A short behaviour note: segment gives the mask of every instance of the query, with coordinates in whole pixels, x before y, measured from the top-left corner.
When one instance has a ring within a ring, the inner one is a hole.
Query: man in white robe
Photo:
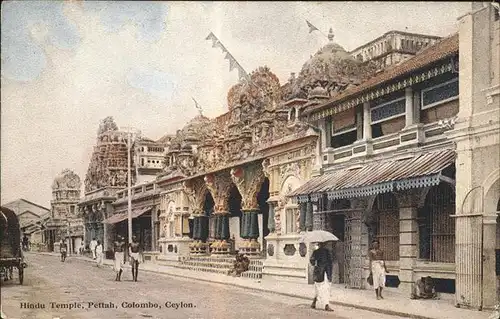
[[[333,262],[331,254],[327,248],[326,248],[324,243],[319,243],[319,248],[315,250],[311,256],[310,262],[314,267],[314,271],[313,275],[315,283],[315,296],[312,303],[311,308],[320,309],[328,311],[334,311],[329,307],[330,294],[330,290],[332,279],[332,262]],[[325,273],[327,278],[329,280],[325,280]]]
[[[369,253],[370,261],[370,267],[371,275],[373,279],[373,286],[375,290],[377,299],[384,299],[382,295],[382,291],[385,286],[387,269],[385,263],[383,255],[383,251],[379,247],[379,241],[375,239],[372,243],[372,248]]]

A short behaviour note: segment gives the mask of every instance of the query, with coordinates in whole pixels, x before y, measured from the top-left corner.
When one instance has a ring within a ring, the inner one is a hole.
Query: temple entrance
[[[260,212],[259,217],[259,237],[262,250],[264,251],[267,246],[266,242],[265,237],[269,235],[270,231],[268,226],[269,214],[269,205],[267,202],[270,196],[269,191],[269,179],[266,177],[263,182],[260,189],[259,193],[257,195],[257,200],[259,207]]]
[[[241,236],[240,238],[241,230],[241,215],[242,217],[241,204],[242,198],[240,193],[235,185],[233,185],[230,190],[228,202],[229,216],[230,240],[230,253],[234,255],[237,251],[241,243]]]
[[[206,190],[204,203],[203,208],[203,216],[195,218],[195,223],[198,223],[198,227],[195,227],[196,230],[193,235],[193,239],[211,243],[216,239],[216,228],[218,227],[214,213],[215,202],[210,192]]]

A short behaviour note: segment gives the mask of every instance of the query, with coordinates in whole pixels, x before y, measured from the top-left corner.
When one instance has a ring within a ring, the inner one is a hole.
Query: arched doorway
[[[327,209],[326,230],[332,232],[339,240],[331,244],[333,259],[333,283],[346,283],[345,273],[350,271],[349,268],[349,264],[345,262],[346,260],[345,234],[346,230],[346,212],[350,211],[351,207],[350,199],[337,199],[328,201]],[[347,258],[351,258],[349,251],[348,253]]]
[[[257,195],[257,200],[259,208],[260,214],[262,217],[261,222],[258,224],[262,225],[262,231],[259,237],[262,239],[261,246],[262,248],[267,247],[267,244],[265,238],[270,232],[268,225],[269,215],[269,205],[267,202],[270,196],[269,191],[269,180],[266,176],[261,186],[260,190]]]
[[[230,251],[231,253],[235,253],[236,249],[241,245],[241,239],[240,235],[242,232],[242,227],[241,218],[242,214],[241,207],[242,197],[237,187],[234,184],[230,189],[228,201],[229,217],[230,239],[231,237],[230,244],[231,244]]]
[[[432,262],[451,263],[455,263],[455,222],[450,216],[455,213],[455,193],[453,188],[449,184],[441,183],[431,188],[426,197],[424,207],[420,209],[418,213],[419,235],[419,259],[426,260]]]

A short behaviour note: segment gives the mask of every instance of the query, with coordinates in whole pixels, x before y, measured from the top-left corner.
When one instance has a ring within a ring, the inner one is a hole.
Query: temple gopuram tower
[[[80,201],[78,205],[80,213],[84,220],[85,232],[84,240],[87,247],[93,238],[102,242],[105,251],[112,249],[112,242],[114,234],[113,224],[104,224],[103,221],[114,213],[111,203],[116,200],[116,191],[123,189],[127,187],[128,169],[127,160],[127,132],[121,131],[118,128],[112,117],[106,117],[100,124],[97,136],[97,139],[85,179],[85,195]],[[135,156],[131,153],[131,180],[133,186],[136,181]]]
[[[76,252],[80,245],[83,238],[83,223],[82,219],[78,217],[76,208],[80,197],[81,189],[81,181],[78,175],[68,169],[64,169],[54,180],[52,186],[52,191],[53,199],[51,202],[51,218],[46,222],[45,238],[50,247],[54,247],[54,251],[58,251],[59,243],[60,239],[66,239],[70,253]]]

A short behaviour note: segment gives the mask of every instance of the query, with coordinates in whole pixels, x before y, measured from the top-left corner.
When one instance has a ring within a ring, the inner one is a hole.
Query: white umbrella
[[[303,243],[305,242],[312,243],[317,242],[338,241],[339,239],[333,234],[329,232],[321,230],[314,230],[316,231],[312,231],[304,233],[303,233],[300,239],[299,238],[299,243]]]

